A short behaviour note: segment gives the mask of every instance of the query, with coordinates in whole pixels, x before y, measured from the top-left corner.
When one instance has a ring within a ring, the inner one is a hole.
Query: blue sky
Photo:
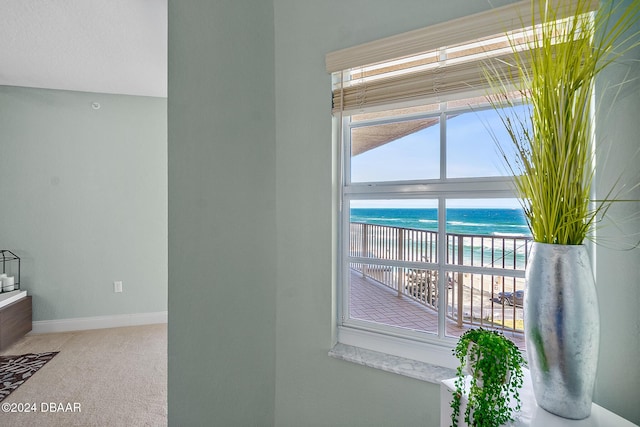
[[[421,199],[408,199],[404,200],[351,200],[351,208],[421,208],[430,209],[437,208],[438,202],[434,199],[429,200]],[[507,209],[522,208],[517,199],[448,199],[448,208],[502,208]]]
[[[440,125],[435,125],[351,158],[352,182],[411,180],[416,179],[435,179],[439,177]],[[447,120],[447,176],[453,178],[509,175],[488,128],[492,129],[500,140],[508,141],[508,137],[497,113],[492,108],[481,111],[465,112]],[[449,207],[520,207],[516,199],[504,200],[494,199],[492,200],[451,200]],[[437,207],[436,201],[427,201],[405,200],[392,202],[394,207]],[[357,202],[353,207],[379,207],[390,206],[390,201]]]
[[[439,177],[439,165],[440,125],[435,125],[399,139],[395,141],[356,156],[352,160],[352,182],[418,179],[431,179]],[[507,136],[497,114],[493,109],[476,112],[467,112],[448,119],[447,128],[447,173],[448,177],[470,177],[506,175],[505,168],[487,126],[491,128],[501,140],[508,141]]]

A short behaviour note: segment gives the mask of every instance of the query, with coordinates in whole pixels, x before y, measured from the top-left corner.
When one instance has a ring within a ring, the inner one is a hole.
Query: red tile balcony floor
[[[361,273],[351,270],[350,313],[352,318],[436,334],[438,330],[438,316],[437,311],[418,302],[405,295],[398,296],[396,291],[380,283],[369,277],[364,277]],[[458,326],[454,320],[446,319],[446,335],[457,337],[469,329],[480,325],[468,325]],[[523,333],[504,331],[504,335],[510,338],[521,349],[525,349]]]

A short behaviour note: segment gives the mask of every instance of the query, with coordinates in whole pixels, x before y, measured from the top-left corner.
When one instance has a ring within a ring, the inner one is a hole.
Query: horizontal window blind
[[[351,113],[374,110],[378,107],[383,107],[390,104],[407,106],[421,104],[431,104],[455,100],[462,94],[467,98],[473,96],[479,96],[485,93],[486,84],[483,69],[474,63],[463,62],[455,65],[444,65],[434,69],[419,71],[404,75],[388,77],[358,84],[350,85],[334,90],[333,111]],[[509,73],[511,68],[509,64],[513,62],[513,54],[509,54],[491,59],[491,67],[505,75]],[[514,75],[514,80],[519,77]]]
[[[487,86],[484,71],[487,67],[511,78],[519,77],[509,73],[514,62],[513,43],[520,49],[527,49],[527,31],[531,31],[532,24],[540,22],[541,6],[536,2],[526,0],[466,17],[330,53],[326,57],[326,69],[336,75],[336,84],[333,90],[333,112],[351,114],[378,110],[390,105],[403,106],[443,102],[459,99],[463,93],[465,97],[486,95]],[[552,17],[558,20],[573,14],[578,3],[585,11],[595,10],[599,4],[596,0],[556,0],[551,2],[553,10],[559,10],[562,15]]]

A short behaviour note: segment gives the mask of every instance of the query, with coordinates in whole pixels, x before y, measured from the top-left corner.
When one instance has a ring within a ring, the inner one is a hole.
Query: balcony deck
[[[352,318],[437,334],[438,326],[437,311],[404,295],[398,296],[397,292],[369,277],[365,277],[357,271],[351,271],[350,314]],[[478,325],[471,326],[467,325],[459,326],[451,319],[446,320],[446,335],[457,337],[472,327],[477,327]],[[504,335],[510,338],[519,348],[524,349],[525,347],[523,334],[504,331]]]

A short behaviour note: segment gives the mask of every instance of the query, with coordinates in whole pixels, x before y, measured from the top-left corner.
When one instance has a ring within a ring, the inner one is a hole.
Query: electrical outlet
[[[114,287],[114,291],[115,293],[119,293],[123,292],[123,282],[121,281],[114,281],[113,283]]]

